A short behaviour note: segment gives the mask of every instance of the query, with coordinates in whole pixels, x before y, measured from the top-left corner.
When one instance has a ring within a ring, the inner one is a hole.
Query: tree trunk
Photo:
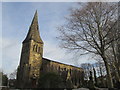
[[[115,77],[116,81],[120,82],[120,79],[118,71],[116,65],[115,66],[114,61],[112,64],[115,71]]]
[[[115,71],[115,75],[116,81],[120,82],[119,72],[118,67],[119,69],[119,64],[117,59],[117,55],[115,51],[115,47],[114,42],[112,43],[111,44],[114,57],[114,61],[112,63],[113,67]]]
[[[104,76],[103,78],[102,68],[103,67],[99,66],[100,71],[101,81],[102,87],[105,87],[106,86],[104,80],[103,81]]]
[[[95,68],[93,66],[94,75],[94,79],[96,87],[98,85],[96,73]]]
[[[108,88],[113,88],[113,83],[111,74],[110,69],[110,67],[107,61],[105,56],[102,57],[105,64],[106,69],[107,73],[107,80]]]
[[[93,81],[92,72],[93,71],[90,71],[90,75],[89,80],[90,78],[89,83],[89,89],[92,90],[95,88]]]

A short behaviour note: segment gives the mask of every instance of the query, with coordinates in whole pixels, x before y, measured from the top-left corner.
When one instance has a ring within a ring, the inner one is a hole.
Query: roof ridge
[[[63,63],[56,61],[51,60],[46,58],[42,58],[53,62],[54,62],[66,65],[70,66],[81,69],[83,68],[79,67],[69,64],[71,65]]]

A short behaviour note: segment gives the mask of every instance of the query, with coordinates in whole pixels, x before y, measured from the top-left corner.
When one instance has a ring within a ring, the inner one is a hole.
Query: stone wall
[[[43,58],[42,62],[41,73],[42,74],[43,73],[50,72],[54,72],[60,75],[65,81],[70,80],[73,85],[74,86],[79,87],[77,86],[82,86],[83,77],[84,73],[83,75],[83,69],[81,68],[70,65],[65,64],[53,61],[52,61],[48,59]]]

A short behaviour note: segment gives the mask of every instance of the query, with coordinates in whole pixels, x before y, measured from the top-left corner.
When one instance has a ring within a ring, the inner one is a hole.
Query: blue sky
[[[84,62],[90,62],[87,57],[80,57],[80,59],[76,60],[73,57],[72,59],[73,54],[72,53],[68,54],[64,49],[59,48],[59,42],[56,38],[59,34],[57,30],[57,27],[64,24],[65,23],[65,19],[64,17],[68,16],[70,12],[69,11],[70,8],[78,6],[77,5],[77,3],[71,2],[62,2],[64,3],[56,2],[27,2],[5,2],[3,3],[2,4],[2,42],[0,39],[0,43],[2,43],[2,65],[3,71],[8,74],[12,72],[12,71],[16,69],[19,63],[20,59],[22,45],[22,41],[24,40],[26,36],[30,25],[33,18],[34,14],[37,8],[38,14],[39,23],[40,35],[41,37],[44,42],[44,54],[43,56],[47,58],[52,60],[57,61],[68,64],[71,64],[77,66]]]

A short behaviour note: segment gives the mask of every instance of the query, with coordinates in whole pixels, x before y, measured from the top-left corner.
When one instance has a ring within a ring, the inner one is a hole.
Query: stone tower
[[[18,83],[16,84],[20,85],[16,87],[20,88],[24,88],[26,87],[26,88],[31,86],[31,84],[33,88],[36,87],[37,81],[40,75],[40,70],[42,62],[43,48],[43,42],[40,36],[39,31],[38,20],[37,11],[36,11],[30,27],[27,35],[25,39],[22,44],[23,44],[22,46],[22,50],[21,55],[20,64],[18,68],[17,78],[18,82],[17,80]]]

